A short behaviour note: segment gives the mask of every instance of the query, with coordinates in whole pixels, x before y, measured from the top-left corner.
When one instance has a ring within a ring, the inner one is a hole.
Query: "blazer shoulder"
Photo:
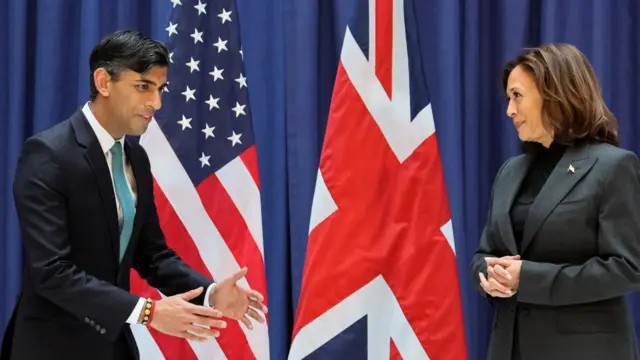
[[[501,166],[496,174],[496,179],[499,178],[502,173],[507,172],[512,168],[521,162],[526,160],[527,155],[525,154],[517,154],[519,155],[512,156],[506,159]]]
[[[69,140],[73,138],[73,130],[69,119],[67,119],[45,130],[36,133],[26,139],[25,144],[32,142],[39,142],[43,144],[53,151],[56,152],[63,152],[69,144]]]
[[[640,160],[635,152],[608,144],[601,143],[592,145],[591,150],[591,155],[597,157],[599,162],[603,164],[605,168],[610,169],[614,168],[622,163],[629,163],[636,167],[640,165]]]
[[[619,187],[621,182],[635,181],[640,183],[640,160],[636,154],[629,150],[608,144],[597,144],[591,146],[590,157],[596,157],[597,161],[594,170],[599,176],[603,188],[615,188]]]
[[[620,147],[605,143],[597,143],[591,145],[591,153],[601,158],[611,157],[612,158],[620,158],[631,155],[636,155],[631,151]]]

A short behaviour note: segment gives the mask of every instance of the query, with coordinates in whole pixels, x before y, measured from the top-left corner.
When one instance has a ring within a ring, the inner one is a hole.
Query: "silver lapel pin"
[[[568,172],[573,173],[575,173],[575,169],[572,164],[570,164],[568,170]]]

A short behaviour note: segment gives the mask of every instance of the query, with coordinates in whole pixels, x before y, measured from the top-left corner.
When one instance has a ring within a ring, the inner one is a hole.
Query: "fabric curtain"
[[[570,42],[582,50],[594,65],[609,107],[619,120],[623,146],[640,154],[640,121],[635,119],[640,77],[636,73],[640,65],[640,3],[634,0],[607,1],[591,0],[527,0],[517,1],[413,0],[433,108],[451,209],[462,290],[469,359],[483,359],[486,353],[492,310],[475,292],[468,266],[485,221],[491,185],[498,167],[518,150],[518,140],[511,122],[506,116],[506,104],[500,86],[501,66],[522,48],[548,42]],[[288,351],[304,261],[315,178],[344,31],[358,1],[238,0],[245,62],[257,144],[263,200],[264,241],[268,283],[271,359],[285,359]],[[139,29],[159,40],[166,40],[166,24],[173,6],[169,0],[39,1],[7,0],[0,2],[0,222],[0,335],[10,315],[20,286],[22,255],[19,230],[12,198],[13,175],[23,141],[31,135],[64,120],[88,99],[89,83],[88,56],[94,44],[108,32],[125,28]],[[634,294],[629,298],[635,310],[640,306],[640,299]]]

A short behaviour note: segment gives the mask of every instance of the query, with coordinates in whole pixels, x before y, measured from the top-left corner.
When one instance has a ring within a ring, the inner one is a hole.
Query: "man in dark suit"
[[[246,268],[217,284],[190,268],[166,245],[156,212],[149,159],[142,146],[126,139],[125,135],[140,135],[144,133],[154,114],[161,106],[161,94],[166,84],[169,55],[166,47],[138,32],[123,31],[110,34],[95,47],[91,55],[91,101],[61,124],[27,139],[15,174],[14,195],[24,243],[25,259],[22,289],[3,342],[2,359],[20,360],[133,359],[139,357],[129,324],[145,324],[167,334],[197,340],[220,335],[217,329],[226,327],[221,315],[241,321],[251,329],[250,317],[262,323],[265,310],[262,294],[237,286],[236,282],[246,274]],[[156,302],[129,293],[129,274],[131,267],[168,297]]]

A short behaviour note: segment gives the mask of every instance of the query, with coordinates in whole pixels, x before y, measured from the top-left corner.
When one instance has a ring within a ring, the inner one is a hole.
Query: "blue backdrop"
[[[450,200],[461,276],[465,321],[470,359],[484,359],[488,339],[491,310],[472,289],[467,266],[475,249],[486,214],[490,185],[500,164],[517,150],[517,137],[507,118],[499,81],[501,65],[522,47],[547,42],[569,42],[582,49],[592,62],[601,81],[606,100],[620,122],[623,146],[640,154],[640,121],[635,118],[640,86],[640,21],[640,4],[635,0],[604,1],[596,0],[537,1],[483,0],[414,0],[421,43]],[[263,194],[264,236],[270,306],[272,359],[286,359],[306,245],[310,203],[341,43],[353,0],[238,0],[247,72],[257,142]],[[21,254],[18,227],[11,194],[13,174],[23,139],[62,120],[88,99],[88,56],[93,45],[107,32],[124,28],[136,28],[165,41],[165,28],[172,7],[169,0],[38,1],[4,0],[0,2],[0,270],[0,336],[9,317],[19,287]],[[640,300],[633,296],[632,303],[638,309]]]

